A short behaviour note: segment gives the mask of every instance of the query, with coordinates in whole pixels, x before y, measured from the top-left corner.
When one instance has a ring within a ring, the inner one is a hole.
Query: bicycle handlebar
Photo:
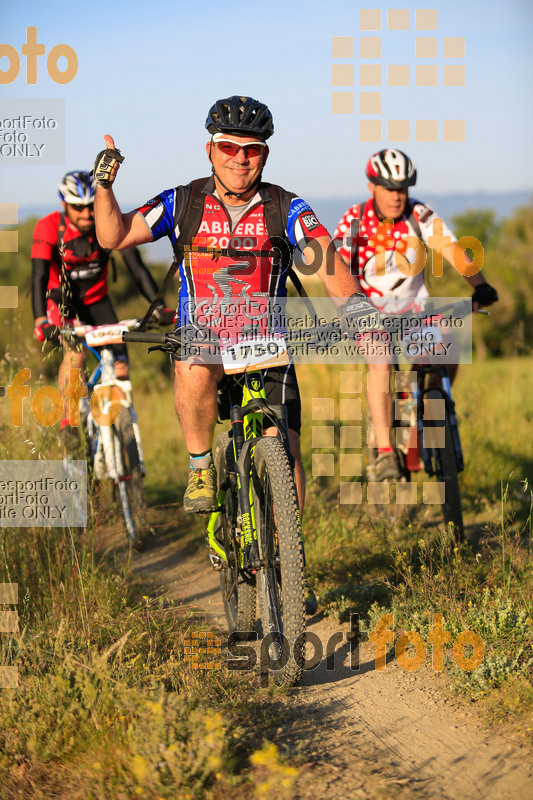
[[[324,337],[330,334],[334,335],[330,344],[342,339],[355,338],[360,334],[384,330],[383,326],[368,328],[363,328],[351,336],[342,331],[337,320],[329,323],[300,329],[290,329],[283,334],[289,344],[302,338],[309,346],[328,346]],[[402,317],[414,320],[424,320],[453,311],[453,316],[458,318],[466,316],[472,312],[472,303],[470,298],[462,298],[435,309],[434,302],[428,298],[424,310],[413,312],[406,312],[388,315],[381,313],[381,321],[390,319],[397,320]],[[182,345],[182,330],[186,331],[186,326],[173,332],[150,332],[124,331],[122,335],[122,342],[127,343],[134,342],[161,345],[164,350],[170,352],[177,352]],[[218,337],[195,340],[193,336],[187,343],[197,346],[218,346]],[[204,335],[207,330],[200,329]]]
[[[139,342],[159,344],[165,344],[168,333],[160,332],[149,332],[145,331],[141,332],[133,331],[124,331],[122,335],[122,341],[126,343],[129,342]]]

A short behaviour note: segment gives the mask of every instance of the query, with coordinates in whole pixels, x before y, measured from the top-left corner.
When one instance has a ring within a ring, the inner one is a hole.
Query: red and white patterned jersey
[[[418,238],[418,233],[413,226],[411,213],[418,224],[423,245],[428,248],[431,235],[449,236],[452,244],[456,242],[456,238],[448,227],[429,206],[415,199],[409,199],[403,216],[389,224],[379,221],[371,197],[364,204],[361,216],[359,205],[352,205],[340,220],[334,235],[338,251],[351,268],[352,273],[359,279],[362,289],[377,307],[392,311],[400,311],[404,309],[408,300],[414,298],[420,299],[430,296],[424,281],[423,256],[421,251],[418,255],[407,237]],[[402,255],[412,267],[411,271],[406,264],[402,272],[397,263],[403,264]],[[441,221],[433,230],[435,220]]]

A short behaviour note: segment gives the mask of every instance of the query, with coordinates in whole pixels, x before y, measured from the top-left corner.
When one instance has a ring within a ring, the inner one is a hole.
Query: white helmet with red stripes
[[[386,149],[378,152],[371,156],[367,163],[366,170],[366,175],[371,182],[391,189],[395,189],[406,188],[416,183],[417,173],[416,168],[408,156],[400,150],[394,149]]]

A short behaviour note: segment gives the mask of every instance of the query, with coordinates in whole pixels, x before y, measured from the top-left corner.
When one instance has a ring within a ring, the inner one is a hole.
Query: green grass
[[[106,535],[121,523],[102,524],[106,498],[95,502],[93,522],[87,531],[0,529],[0,581],[19,583],[20,634],[1,634],[1,663],[19,666],[20,688],[0,693],[0,768],[5,797],[115,798],[236,797],[263,796],[273,785],[289,796],[294,774],[269,745],[261,746],[265,726],[275,726],[277,712],[254,676],[222,672],[199,678],[183,660],[183,639],[199,624],[182,609],[161,601],[135,578],[129,563],[104,547]],[[494,722],[511,723],[531,737],[533,630],[531,598],[533,594],[531,492],[526,480],[533,475],[533,375],[527,358],[463,366],[454,389],[467,468],[462,477],[467,543],[457,551],[444,533],[438,506],[419,507],[414,513],[397,515],[397,509],[339,505],[340,369],[325,365],[301,366],[298,371],[303,403],[302,447],[308,482],[308,500],[304,520],[308,571],[324,613],[344,619],[352,610],[363,614],[368,629],[386,610],[394,613],[396,630],[416,630],[426,634],[433,612],[440,612],[453,635],[469,626],[485,640],[485,659],[477,672],[457,671],[449,654],[444,667],[453,685],[485,705]],[[185,484],[188,460],[173,406],[167,365],[161,355],[147,357],[143,346],[130,347],[135,399],[145,451],[147,500],[163,533],[173,531],[202,547],[202,526],[177,514]],[[31,419],[31,403],[25,399],[25,424],[20,430],[10,426],[10,402],[0,402],[0,421],[5,459],[58,458],[56,430],[43,430]],[[17,341],[27,341],[14,319],[2,329],[9,351],[0,364],[0,384],[6,385],[19,368],[30,366],[32,395],[44,382],[54,384],[54,356],[41,368],[39,350],[30,343],[17,350]],[[312,477],[311,426],[327,424],[335,426],[335,477]],[[333,420],[315,423],[311,415],[313,397],[334,400]],[[263,725],[254,724],[258,702]]]
[[[415,630],[426,636],[434,613],[443,613],[445,628],[455,637],[464,629],[475,631],[484,640],[485,656],[479,668],[470,673],[457,668],[449,652],[445,667],[452,686],[476,699],[490,697],[490,714],[499,721],[521,718],[526,736],[531,737],[533,728],[523,723],[533,711],[533,555],[531,478],[533,474],[533,376],[529,360],[518,358],[463,365],[454,387],[466,468],[460,479],[467,541],[458,549],[443,525],[439,506],[421,506],[409,512],[394,506],[339,505],[339,468],[334,478],[316,477],[308,481],[308,503],[304,521],[307,557],[313,585],[325,613],[346,620],[351,612],[366,614],[365,626],[371,629],[382,614],[393,611],[396,630]],[[340,385],[339,370],[307,367],[299,369],[300,389],[309,402],[304,406],[303,445],[309,475],[312,425],[334,425],[338,444]],[[332,397],[336,415],[332,421],[314,423],[309,412],[312,397]],[[363,397],[363,431],[366,411]],[[418,474],[418,484],[428,477]]]
[[[270,691],[260,691],[257,673],[238,674],[224,669],[200,675],[185,658],[184,641],[193,632],[207,627],[196,613],[158,597],[154,586],[136,576],[122,543],[123,527],[120,517],[110,512],[111,495],[104,488],[91,501],[91,521],[87,529],[0,528],[0,583],[17,583],[19,630],[0,636],[0,665],[18,668],[19,687],[0,691],[0,781],[2,798],[90,798],[94,800],[145,798],[248,798],[270,781],[281,780],[281,797],[289,797],[295,771],[263,742],[265,720],[277,728],[279,712],[270,709]],[[147,494],[152,521],[159,521],[161,534],[187,535],[199,544],[203,541],[200,527],[194,532],[195,520],[177,522],[177,502],[183,492],[187,461],[164,372],[141,362],[134,378],[148,467]],[[16,429],[11,424],[11,401],[6,398],[0,402],[3,459],[60,459],[56,425],[45,430],[32,420],[31,399],[24,399],[24,425]],[[33,365],[31,352],[4,359],[0,366],[0,384],[7,385],[20,367],[32,367],[31,391],[51,381]]]

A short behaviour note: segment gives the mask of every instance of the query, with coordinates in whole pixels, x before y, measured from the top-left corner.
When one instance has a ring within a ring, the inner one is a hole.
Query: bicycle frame
[[[110,345],[117,342],[117,337],[121,337],[124,330],[137,325],[138,320],[127,320],[120,323],[100,326],[88,326],[80,325],[65,329],[62,333],[66,336],[79,338],[83,347],[93,353],[98,363],[87,383],[88,391],[83,410],[86,421],[91,460],[95,478],[99,480],[110,478],[118,489],[124,519],[130,540],[139,549],[143,544],[142,534],[145,527],[142,517],[144,502],[142,491],[142,480],[145,474],[145,467],[137,416],[133,406],[132,385],[130,380],[117,380],[114,371],[114,355]],[[112,404],[111,394],[114,388],[120,402],[120,413],[111,424],[102,424],[95,419],[90,412],[94,395],[101,388],[109,388],[108,396],[98,396],[98,403],[103,414],[110,414]]]
[[[464,461],[455,411],[455,403],[452,398],[451,383],[447,367],[443,366],[438,367],[434,365],[420,365],[417,370],[417,380],[413,394],[417,411],[417,427],[421,458],[424,464],[424,469],[430,477],[437,473],[433,463],[431,450],[423,446],[424,399],[428,392],[438,392],[444,400],[446,411],[450,422],[457,472],[464,471]],[[426,376],[430,382],[432,376],[439,376],[439,385],[426,385]]]
[[[121,406],[130,410],[132,421],[132,425],[136,442],[143,476],[145,475],[145,466],[137,415],[133,405],[132,384],[130,380],[117,380],[114,371],[114,356],[112,350],[107,347],[102,348],[100,352],[83,341],[82,345],[96,356],[98,363],[87,382],[88,394],[86,399],[87,407],[87,423],[89,428],[91,441],[94,435],[94,440],[97,446],[100,436],[106,457],[109,453],[112,446],[110,426],[99,425],[89,412],[91,398],[95,390],[99,387],[116,387],[125,395],[120,397]],[[108,413],[112,402],[108,399],[104,399],[102,403],[102,413]],[[118,477],[114,468],[115,473],[108,476],[118,483]],[[106,463],[114,464],[113,458],[106,459]],[[97,450],[92,454],[94,459]]]
[[[257,543],[257,529],[255,516],[251,478],[254,446],[263,434],[265,412],[278,430],[292,468],[293,462],[290,453],[286,410],[284,406],[274,405],[267,405],[261,371],[250,371],[234,377],[230,389],[230,417],[232,425],[233,452],[238,496],[239,497],[241,546],[239,552],[239,568],[254,573],[262,566],[259,555]],[[216,555],[228,563],[227,554],[217,541],[215,534],[221,510],[211,513],[207,528],[208,544]],[[222,487],[218,499],[219,510],[224,507],[225,494],[229,487]],[[214,567],[221,566],[210,556]]]

